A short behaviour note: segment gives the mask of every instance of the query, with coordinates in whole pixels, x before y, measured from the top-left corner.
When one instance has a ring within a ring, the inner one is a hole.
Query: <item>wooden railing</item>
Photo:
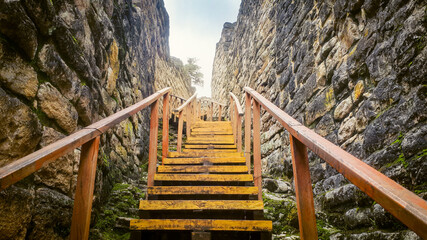
[[[149,106],[151,107],[150,132],[148,184],[149,186],[153,184],[153,177],[156,170],[157,152],[158,109],[160,98],[163,98],[163,145],[162,155],[167,154],[168,138],[168,120],[169,93],[172,88],[165,88],[153,94],[139,102],[114,114],[78,131],[60,140],[37,151],[0,168],[0,191],[19,181],[38,170],[42,167],[75,149],[82,146],[80,159],[71,226],[70,239],[74,240],[81,239],[88,239],[94,187],[98,152],[100,139],[100,135],[134,114]]]
[[[298,215],[300,234],[302,239],[310,240],[318,238],[317,232],[312,187],[310,177],[307,148],[312,151],[346,177],[350,181],[403,223],[424,239],[427,239],[427,202],[354,156],[335,145],[306,127],[290,116],[251,88],[245,86],[245,156],[250,158],[251,128],[251,100],[253,111],[253,143],[254,175],[255,185],[259,187],[258,199],[262,200],[261,183],[261,162],[260,139],[260,114],[261,106],[277,120],[290,134],[290,142]],[[237,102],[237,98],[232,97],[233,101]]]
[[[179,107],[174,110],[175,114],[177,114],[179,119],[178,126],[177,148],[177,151],[180,152],[182,151],[182,138],[183,132],[184,116],[185,114],[186,120],[186,137],[190,136],[191,126],[192,122],[195,122],[197,114],[196,115],[197,100],[196,96],[197,94],[196,93],[188,99],[187,98],[186,102]]]
[[[202,99],[204,100],[199,100],[199,107],[198,107],[200,115],[204,115],[204,112],[207,116],[207,120],[209,121],[213,121],[214,117],[214,106],[217,106],[218,108],[218,116],[217,120],[220,121],[222,120],[223,108],[227,105],[218,102],[212,99]],[[207,107],[206,111],[202,111],[201,107],[202,103],[202,102],[206,102]]]
[[[230,93],[230,105],[229,109],[230,119],[231,120],[234,137],[235,143],[237,147],[238,152],[242,152],[242,128],[241,124],[242,120],[242,117],[244,113],[237,97],[231,92]]]

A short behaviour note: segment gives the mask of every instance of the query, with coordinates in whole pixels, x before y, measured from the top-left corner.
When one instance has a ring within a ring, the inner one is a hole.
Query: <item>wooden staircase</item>
[[[258,239],[271,239],[272,222],[263,219],[263,201],[258,199],[258,187],[254,186],[253,176],[246,165],[246,160],[241,152],[238,152],[234,141],[231,122],[227,121],[195,121],[191,127],[191,132],[181,152],[169,152],[167,156],[157,168],[154,178],[154,186],[148,187],[147,192],[147,200],[140,201],[140,219],[131,220],[130,225],[131,230],[139,230],[138,234],[134,234],[136,239]]]

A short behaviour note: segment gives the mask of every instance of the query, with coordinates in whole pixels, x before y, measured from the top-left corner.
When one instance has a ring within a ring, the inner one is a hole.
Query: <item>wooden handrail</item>
[[[248,97],[254,99],[254,116],[255,114],[255,107],[258,103],[277,120],[281,123],[290,134],[292,157],[295,181],[295,186],[297,198],[297,202],[301,239],[317,239],[317,232],[314,211],[313,196],[308,166],[307,147],[311,150],[342,174],[351,182],[359,188],[422,238],[427,239],[427,202],[402,186],[354,156],[335,145],[306,127],[280,109],[254,90],[246,86],[244,89]],[[254,161],[260,161],[260,157],[256,157],[254,148]],[[254,134],[257,132],[254,125]],[[260,140],[254,138],[254,142]]]
[[[230,103],[231,101],[230,108],[230,118],[231,120],[235,143],[237,147],[238,152],[242,152],[242,127],[241,129],[242,123],[242,117],[244,113],[242,109],[241,105],[237,97],[231,92],[229,92],[230,96]]]
[[[182,137],[184,118],[183,120],[184,114],[185,111],[186,119],[186,134],[188,138],[190,136],[191,126],[191,122],[194,121],[195,111],[195,104],[197,104],[197,93],[196,93],[188,99],[180,106],[174,110],[178,115],[179,120],[178,125],[177,149],[178,152],[181,152],[182,148]],[[196,101],[196,103],[193,102]]]
[[[197,93],[194,94],[188,99],[183,103],[185,104],[183,104],[174,110],[176,112],[180,112],[184,110],[184,108],[194,100],[195,97],[196,99]]]
[[[96,172],[96,167],[99,145],[100,135],[127,118],[135,114],[146,107],[151,106],[151,111],[150,139],[154,138],[156,141],[150,141],[150,150],[155,148],[155,151],[149,151],[149,169],[154,165],[154,172],[157,158],[157,137],[158,117],[158,108],[160,98],[166,95],[163,106],[164,117],[168,118],[167,110],[170,88],[165,88],[153,94],[139,102],[112,115],[88,126],[41,149],[9,164],[0,169],[0,191],[19,181],[38,170],[43,166],[63,156],[78,147],[82,146],[75,197],[70,235],[70,239],[87,239],[89,234],[90,217],[92,206],[93,194]],[[152,181],[149,170],[148,182]],[[163,141],[168,140],[164,138]]]
[[[243,109],[242,111],[242,107],[237,97],[231,92],[229,92],[229,93],[231,97],[234,101],[237,111],[237,113],[241,116],[245,115],[244,114]]]

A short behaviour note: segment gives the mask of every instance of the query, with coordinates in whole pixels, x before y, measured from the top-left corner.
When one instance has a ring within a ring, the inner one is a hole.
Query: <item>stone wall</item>
[[[236,23],[226,23],[217,47],[214,63],[212,93],[213,98],[228,103],[228,92],[232,91],[243,101],[242,88],[249,85],[293,117],[330,141],[356,156],[420,196],[427,200],[427,130],[426,126],[427,112],[426,96],[427,58],[427,7],[424,1],[415,0],[405,1],[400,0],[392,1],[365,0],[351,1],[275,1],[271,0],[257,1],[242,1]],[[365,195],[323,161],[310,152],[310,166],[318,219],[335,231],[335,239],[391,239],[416,238],[412,232],[401,231],[405,228]],[[288,134],[268,114],[262,113],[262,148],[264,184],[272,191],[278,191],[281,181],[268,178],[292,179],[292,169]],[[363,235],[354,233],[363,231]]]
[[[175,72],[169,73],[169,19],[162,0],[151,1],[109,0],[100,1],[74,0],[10,1],[0,0],[0,122],[0,167],[24,156],[88,125],[135,103],[152,94],[155,90],[157,72],[162,72],[172,78]],[[65,239],[69,234],[74,192],[78,168],[79,148],[4,191],[0,192],[0,239]],[[99,155],[94,202],[94,208],[98,209],[105,201],[114,184],[118,182],[134,183],[141,180],[141,168],[146,160],[149,110],[145,110],[102,135]],[[177,94],[188,95],[188,86],[181,81],[174,85]]]

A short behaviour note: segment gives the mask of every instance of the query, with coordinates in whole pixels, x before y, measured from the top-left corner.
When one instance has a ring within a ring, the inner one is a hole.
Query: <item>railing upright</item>
[[[248,169],[248,173],[252,172],[251,171],[251,122],[251,98],[249,94],[245,92],[245,150],[244,154],[246,159],[246,165]]]
[[[158,116],[159,100],[156,100],[155,102],[151,104],[150,126],[149,145],[149,150],[148,169],[147,186],[151,187],[152,186],[154,185],[154,175],[156,171],[157,159],[157,149],[158,127]]]
[[[92,206],[94,186],[95,184],[97,160],[100,138],[99,136],[82,145],[79,167],[76,188],[74,203],[70,236],[70,239],[74,240],[81,239],[88,239],[89,234],[90,218]]]
[[[167,157],[168,150],[169,146],[169,118],[170,114],[169,112],[170,98],[170,94],[168,93],[164,95],[163,100],[163,104],[162,131],[162,159]],[[163,160],[162,163],[163,165]]]
[[[261,165],[261,160],[260,139],[260,104],[256,101],[254,99],[253,104],[253,147],[254,169],[254,174],[253,172],[254,178],[254,183],[257,188],[258,186],[258,200],[262,200],[262,186]]]
[[[178,132],[177,147],[177,151],[180,152],[182,151],[182,138],[183,128],[184,116],[185,114],[186,122],[186,134],[187,138],[190,136],[191,132],[191,122],[193,119],[193,114],[192,112],[194,108],[194,104],[196,104],[196,93],[188,99],[187,98],[186,102],[176,109],[174,111],[178,113],[179,115]]]
[[[219,105],[218,116],[218,121],[222,121],[222,105]]]

